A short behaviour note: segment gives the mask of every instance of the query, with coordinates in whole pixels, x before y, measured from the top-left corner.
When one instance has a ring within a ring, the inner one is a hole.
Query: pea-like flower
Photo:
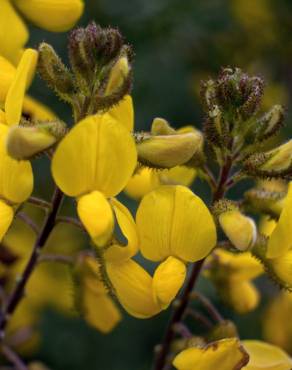
[[[36,25],[49,31],[56,32],[63,32],[69,30],[78,20],[83,13],[84,4],[82,0],[1,0],[0,23],[0,53],[15,63],[19,58],[22,49],[27,42],[29,36],[27,27],[18,13],[18,11],[27,19]]]
[[[20,121],[24,96],[26,89],[32,79],[35,69],[38,55],[35,50],[29,49],[25,51],[19,64],[14,78],[8,91],[5,102],[5,112],[1,111],[0,118],[0,211],[1,215],[0,220],[0,240],[2,239],[12,222],[14,214],[14,208],[18,205],[26,200],[31,194],[33,187],[33,175],[31,165],[29,161],[18,161],[10,157],[7,152],[6,141],[10,126],[17,125]]]
[[[176,356],[173,362],[174,366],[179,370],[193,370],[197,369],[204,370],[222,369],[227,370],[233,370],[237,369],[248,370],[290,370],[292,365],[292,359],[280,348],[264,342],[253,340],[246,340],[241,342],[236,338],[229,338],[213,342],[203,347],[192,347],[183,351]]]

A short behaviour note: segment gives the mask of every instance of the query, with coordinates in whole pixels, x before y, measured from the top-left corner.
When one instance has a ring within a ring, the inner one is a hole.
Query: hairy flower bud
[[[75,93],[75,88],[74,79],[72,75],[56,53],[52,46],[46,43],[42,43],[39,47],[39,57],[38,70],[41,76],[47,83],[60,97],[66,101],[71,101],[72,97]]]
[[[275,106],[256,122],[256,128],[255,126],[256,134],[256,139],[258,142],[262,142],[264,140],[268,139],[279,131],[283,124],[284,114],[284,110],[282,106],[280,105],[275,105]]]
[[[244,215],[238,210],[234,209],[220,214],[218,219],[221,227],[228,238],[235,247],[241,251],[245,251],[253,246],[256,240],[257,235],[257,231],[255,223],[251,218]]]
[[[193,156],[202,146],[202,135],[196,132],[190,132],[174,135],[165,135],[155,136],[147,135],[139,142],[137,144],[138,157],[140,162],[151,167],[168,168],[183,164],[189,161]]]
[[[124,83],[125,80],[127,79],[130,72],[130,67],[127,56],[121,56],[112,68],[110,73],[109,78],[107,85],[105,94],[106,96],[110,95],[114,93],[120,89]]]
[[[46,150],[56,143],[65,133],[65,128],[63,123],[59,122],[51,122],[49,123],[44,123],[34,126],[28,127],[16,125],[11,127],[8,134],[6,143],[7,149],[8,154],[12,157],[18,160],[28,159]]]

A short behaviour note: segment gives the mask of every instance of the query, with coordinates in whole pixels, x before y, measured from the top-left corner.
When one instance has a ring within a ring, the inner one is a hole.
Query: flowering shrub
[[[18,369],[45,369],[41,363],[24,364],[23,355],[33,352],[39,341],[38,321],[43,307],[52,305],[68,315],[80,315],[90,325],[104,334],[114,330],[122,318],[122,308],[137,319],[146,319],[158,314],[173,304],[173,312],[153,361],[154,370],[164,370],[173,365],[178,370],[223,370],[292,369],[292,360],[280,347],[256,340],[241,340],[234,323],[221,315],[209,299],[197,290],[196,284],[200,275],[204,275],[214,286],[221,300],[240,315],[255,309],[260,302],[260,291],[252,281],[264,273],[288,292],[292,290],[292,184],[292,145],[290,141],[271,149],[271,140],[283,126],[284,110],[279,104],[264,113],[260,107],[265,86],[261,78],[249,75],[237,68],[223,68],[218,77],[202,82],[201,97],[205,116],[203,132],[189,125],[176,131],[165,119],[155,118],[148,132],[135,132],[133,103],[131,95],[133,50],[115,28],[102,28],[94,23],[71,31],[68,43],[70,67],[66,67],[51,45],[42,43],[37,50],[23,49],[26,39],[22,22],[15,13],[14,6],[30,20],[50,31],[62,31],[72,27],[82,13],[82,1],[5,0],[1,6],[0,30],[8,20],[15,23],[15,33],[9,40],[0,33],[0,99],[0,262],[1,284],[0,338],[2,355]],[[72,107],[74,122],[72,126],[58,119],[52,111],[28,96],[27,91],[36,71],[57,96]],[[50,161],[55,190],[50,201],[33,197],[34,177],[31,163],[37,156]],[[207,204],[189,188],[196,177],[204,181],[212,193],[212,202]],[[228,200],[228,190],[246,178],[253,180],[253,185],[236,201]],[[139,202],[135,217],[117,198],[122,191]],[[59,216],[65,196],[74,202],[78,218]],[[28,208],[29,204],[44,211],[42,226],[37,225]],[[191,317],[204,328],[200,335],[194,335],[186,324],[186,317]],[[69,237],[78,231],[88,236],[87,248],[80,248],[77,238]],[[146,270],[141,258],[156,264],[152,275]],[[192,307],[195,299],[206,309],[208,316]],[[267,336],[273,341],[272,325],[266,325]],[[274,316],[274,303],[266,315]],[[51,240],[55,239],[62,240],[58,248]],[[279,335],[277,344],[285,346]]]

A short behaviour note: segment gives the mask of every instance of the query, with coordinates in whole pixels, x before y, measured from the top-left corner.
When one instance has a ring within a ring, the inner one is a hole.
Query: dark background
[[[292,2],[288,0],[132,0],[125,1],[114,0],[87,0],[85,13],[81,21],[82,26],[93,20],[101,25],[118,27],[135,51],[133,96],[136,116],[136,130],[147,129],[155,116],[165,117],[175,127],[191,124],[201,127],[203,115],[199,99],[200,80],[216,76],[222,66],[237,66],[252,74],[258,74],[264,77],[267,87],[264,102],[265,109],[276,103],[283,103],[287,108],[286,127],[283,131],[282,139],[291,135],[290,115],[292,84],[292,37]],[[112,334],[105,336],[88,327],[82,320],[64,318],[63,316],[52,311],[47,311],[43,316],[41,327],[43,340],[38,354],[32,357],[41,360],[54,370],[133,370],[149,370],[154,346],[160,341],[169,311],[151,320],[137,320],[124,313],[124,320]],[[71,122],[71,116],[69,108],[57,100],[43,83],[37,79],[32,88],[32,95],[52,107],[62,119]],[[36,47],[43,40],[52,44],[66,61],[67,34],[51,34],[31,26],[30,46]],[[261,327],[262,305],[255,312],[236,319],[240,326],[241,336],[245,338],[261,337]],[[37,161],[35,165],[38,181],[36,194],[48,197],[52,189],[52,183],[47,170],[41,162]],[[197,181],[192,188],[205,199],[208,193],[202,183]],[[214,292],[207,282],[201,281],[201,289],[213,296]],[[260,281],[260,285],[264,286],[263,303],[270,292],[270,285]],[[221,307],[225,314],[232,319],[232,313]],[[243,188],[234,190],[233,196],[237,195]]]

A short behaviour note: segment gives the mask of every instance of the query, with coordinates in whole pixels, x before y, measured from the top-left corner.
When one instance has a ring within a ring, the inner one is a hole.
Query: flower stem
[[[21,277],[17,282],[16,286],[9,298],[6,306],[3,313],[1,313],[0,320],[0,340],[3,340],[5,336],[5,329],[8,322],[9,317],[13,314],[19,303],[24,295],[26,285],[37,263],[39,255],[41,250],[44,246],[51,232],[54,227],[57,214],[61,205],[63,198],[63,194],[60,189],[56,187],[53,195],[51,204],[51,208],[47,216],[42,229],[36,241],[30,258],[25,268]]]
[[[15,369],[18,370],[28,370],[28,368],[23,362],[19,356],[9,347],[5,345],[4,344],[1,348],[1,350],[3,354],[11,364],[13,364]]]

